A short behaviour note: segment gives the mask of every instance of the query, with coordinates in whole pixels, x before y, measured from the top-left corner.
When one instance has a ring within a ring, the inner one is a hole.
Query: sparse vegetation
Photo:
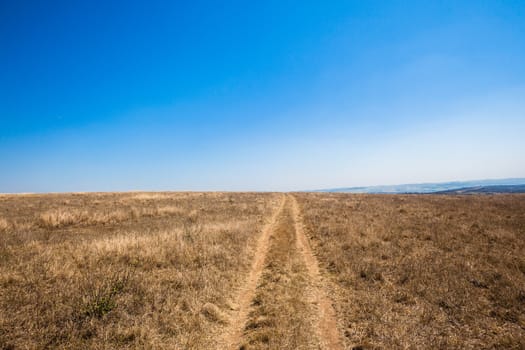
[[[201,193],[95,193],[51,195],[3,195],[0,201],[0,348],[70,348],[223,349],[227,343],[245,349],[505,348],[525,348],[525,195],[463,196],[313,194]]]
[[[347,348],[371,349],[380,348],[514,348],[525,348],[525,275],[521,268],[525,263],[525,195],[465,196],[307,194],[298,194],[308,233],[322,265],[330,279],[341,332],[345,335]]]
[[[272,194],[237,194],[233,203],[229,201],[230,194],[163,193],[159,194],[80,194],[13,196],[0,202],[0,214],[17,223],[13,228],[2,233],[0,245],[0,348],[116,348],[195,349],[212,348],[218,331],[227,324],[234,292],[238,289],[249,269],[257,236],[279,202],[279,197]],[[131,215],[134,209],[139,215]]]

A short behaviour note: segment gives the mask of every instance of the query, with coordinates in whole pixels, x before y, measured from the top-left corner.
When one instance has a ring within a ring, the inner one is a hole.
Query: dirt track
[[[321,349],[335,349],[333,350],[343,349],[343,344],[339,335],[335,313],[334,309],[325,289],[324,282],[320,273],[317,259],[311,249],[308,239],[304,233],[300,209],[298,204],[294,197],[291,197],[297,240],[297,245],[305,261],[309,277],[314,285],[312,299],[312,303],[318,306],[317,309],[318,315],[316,327]]]
[[[311,249],[307,238],[304,233],[299,206],[292,195],[284,195],[279,209],[265,228],[259,239],[252,267],[244,287],[239,291],[236,309],[223,336],[219,341],[219,348],[231,349],[343,349],[332,304],[327,295],[319,269],[317,260]]]

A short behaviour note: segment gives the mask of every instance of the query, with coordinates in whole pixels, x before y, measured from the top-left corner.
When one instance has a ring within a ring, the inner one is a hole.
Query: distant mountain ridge
[[[443,193],[447,192],[451,193],[455,191],[463,190],[463,193],[475,193],[474,189],[478,188],[477,193],[485,193],[498,192],[496,187],[503,186],[499,190],[506,193],[511,192],[525,192],[525,178],[509,178],[505,179],[492,179],[465,181],[459,181],[436,183],[402,184],[398,185],[388,185],[372,186],[352,187],[317,190],[313,192],[333,192],[356,193],[396,194],[407,193]],[[516,187],[512,189],[503,187],[513,186],[517,186],[522,184],[522,187]],[[487,188],[484,192],[481,188]]]
[[[437,194],[482,194],[505,193],[525,193],[525,185],[495,185],[491,186],[483,186],[469,187],[450,190],[435,192],[433,193]]]

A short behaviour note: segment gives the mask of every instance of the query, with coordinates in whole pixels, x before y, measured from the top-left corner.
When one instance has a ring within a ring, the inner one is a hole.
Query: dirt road
[[[293,195],[285,195],[278,211],[277,211],[259,239],[252,267],[245,284],[239,294],[237,303],[238,307],[229,323],[228,327],[219,343],[220,347],[226,349],[343,349],[333,308],[326,291],[316,258],[311,249],[302,225],[300,209]]]

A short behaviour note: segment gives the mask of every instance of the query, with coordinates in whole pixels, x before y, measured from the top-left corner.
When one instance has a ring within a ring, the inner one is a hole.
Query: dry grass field
[[[440,349],[525,349],[525,195],[461,196],[403,195],[302,194],[298,196],[308,237],[329,280],[328,286],[333,296],[340,331],[345,340],[346,348],[365,349],[387,348]]]
[[[466,196],[237,193],[136,193],[113,193],[26,195],[0,195],[0,349],[325,349],[404,349],[525,348],[525,195]]]
[[[279,203],[279,197],[273,194],[160,193],[154,194],[130,193],[124,194],[81,194],[0,196],[0,349],[97,348],[195,349],[212,348],[218,329],[224,325],[226,315],[231,309],[232,293],[244,282],[242,278],[249,270],[257,235]]]

